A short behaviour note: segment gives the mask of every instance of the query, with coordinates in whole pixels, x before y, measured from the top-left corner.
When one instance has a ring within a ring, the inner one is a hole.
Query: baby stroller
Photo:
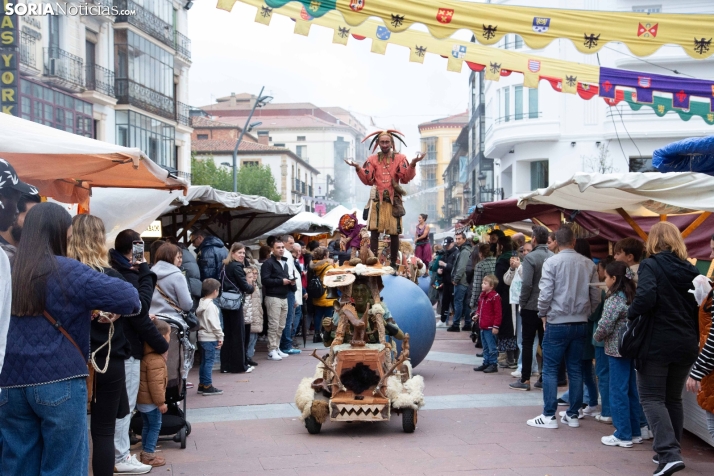
[[[186,449],[186,438],[191,432],[191,425],[186,419],[186,378],[193,364],[195,347],[189,342],[187,328],[185,324],[171,317],[158,314],[157,318],[161,319],[171,326],[171,339],[169,345],[167,360],[168,379],[166,391],[166,401],[168,409],[166,413],[162,415],[162,424],[158,439],[165,442],[170,440],[180,443],[182,449]],[[130,428],[137,435],[141,435],[143,423],[140,413],[136,412],[131,421]]]

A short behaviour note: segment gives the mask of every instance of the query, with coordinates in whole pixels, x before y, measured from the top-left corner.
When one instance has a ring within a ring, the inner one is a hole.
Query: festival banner
[[[361,25],[371,17],[380,17],[391,32],[404,32],[413,24],[424,24],[434,38],[448,38],[461,29],[470,30],[480,44],[495,45],[508,33],[519,35],[531,49],[542,49],[558,38],[569,38],[580,52],[590,54],[598,52],[606,43],[617,42],[625,44],[634,55],[649,56],[665,45],[680,45],[687,54],[696,59],[704,59],[714,54],[713,35],[714,15],[702,14],[664,14],[658,13],[555,9],[468,2],[451,0],[266,0],[267,7],[278,8],[292,3],[305,7],[315,19],[337,11],[351,27]],[[218,0],[218,8],[230,11],[237,0]]]

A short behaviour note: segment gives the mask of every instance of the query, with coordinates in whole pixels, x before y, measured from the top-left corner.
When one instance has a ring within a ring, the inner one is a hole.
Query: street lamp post
[[[263,85],[256,101],[253,106],[239,137],[233,152],[233,162],[232,166],[233,170],[233,192],[237,194],[237,156],[239,148],[244,136],[245,132],[261,124],[260,122],[251,124],[250,122],[252,118],[256,108],[261,107],[269,103],[274,98],[270,96],[263,96],[264,87]]]
[[[483,195],[492,195],[492,201],[495,201],[495,195],[498,194],[499,200],[503,200],[503,188],[493,189],[495,188],[485,188],[487,176],[482,172],[478,177],[480,188],[479,186],[480,201],[484,203]]]

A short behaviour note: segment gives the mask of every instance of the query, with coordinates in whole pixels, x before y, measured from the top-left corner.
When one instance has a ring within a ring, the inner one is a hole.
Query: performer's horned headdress
[[[390,137],[392,144],[393,150],[395,147],[395,139],[399,140],[406,148],[406,144],[402,138],[404,134],[399,131],[395,130],[385,130],[381,131],[377,131],[368,135],[364,138],[362,142],[366,142],[369,138],[373,138],[369,146],[373,153],[376,150],[378,143],[379,138],[385,135]]]

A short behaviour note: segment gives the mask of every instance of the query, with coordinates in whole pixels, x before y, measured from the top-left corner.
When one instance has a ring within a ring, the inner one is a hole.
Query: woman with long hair
[[[94,313],[90,328],[90,356],[102,372],[95,372],[93,395],[90,403],[92,416],[90,430],[93,444],[92,459],[92,469],[95,476],[112,475],[114,470],[114,436],[116,420],[125,417],[130,412],[126,387],[124,361],[130,357],[130,345],[124,334],[122,319],[116,319],[119,315],[109,315],[98,310]],[[126,281],[122,275],[110,267],[104,225],[101,219],[90,215],[76,215],[72,222],[72,235],[68,241],[68,249],[67,256],[85,264],[96,271],[121,280]]]
[[[0,374],[0,431],[3,443],[2,470],[4,474],[40,475],[61,474],[84,475],[88,474],[88,448],[86,415],[87,395],[87,359],[90,347],[90,323],[93,310],[100,309],[106,312],[126,315],[138,312],[141,307],[137,291],[130,284],[96,271],[74,259],[67,258],[67,242],[72,233],[72,219],[64,207],[51,203],[39,203],[28,212],[12,273],[12,313],[3,368]]]
[[[183,324],[186,324],[182,314],[191,310],[193,306],[193,300],[186,280],[180,268],[182,264],[182,250],[177,246],[169,243],[165,243],[156,250],[155,261],[151,271],[157,276],[157,280],[151,303],[150,313],[164,315],[176,320]]]
[[[426,222],[428,218],[428,215],[423,213],[418,216],[418,224],[416,228],[415,239],[415,257],[420,258],[427,268],[432,257],[432,252],[429,239],[430,227]]]
[[[683,428],[683,416],[682,394],[689,371],[697,358],[699,339],[697,302],[689,290],[693,288],[692,280],[701,273],[687,261],[687,250],[678,228],[670,222],[658,222],[651,228],[646,245],[648,257],[639,264],[637,292],[628,311],[628,318],[632,320],[640,316],[649,320],[649,329],[636,361],[637,381],[640,400],[654,437],[653,447],[658,465],[655,475],[669,475],[684,468],[680,445]]]
[[[246,363],[246,351],[250,337],[246,330],[243,305],[238,309],[234,310],[228,309],[222,309],[225,339],[221,351],[221,373],[236,373],[251,372],[255,368]],[[249,299],[254,290],[254,286],[249,284],[246,278],[245,268],[245,246],[241,243],[233,243],[231,247],[227,258],[223,261],[224,269],[221,274],[222,292],[243,293],[244,299]]]

